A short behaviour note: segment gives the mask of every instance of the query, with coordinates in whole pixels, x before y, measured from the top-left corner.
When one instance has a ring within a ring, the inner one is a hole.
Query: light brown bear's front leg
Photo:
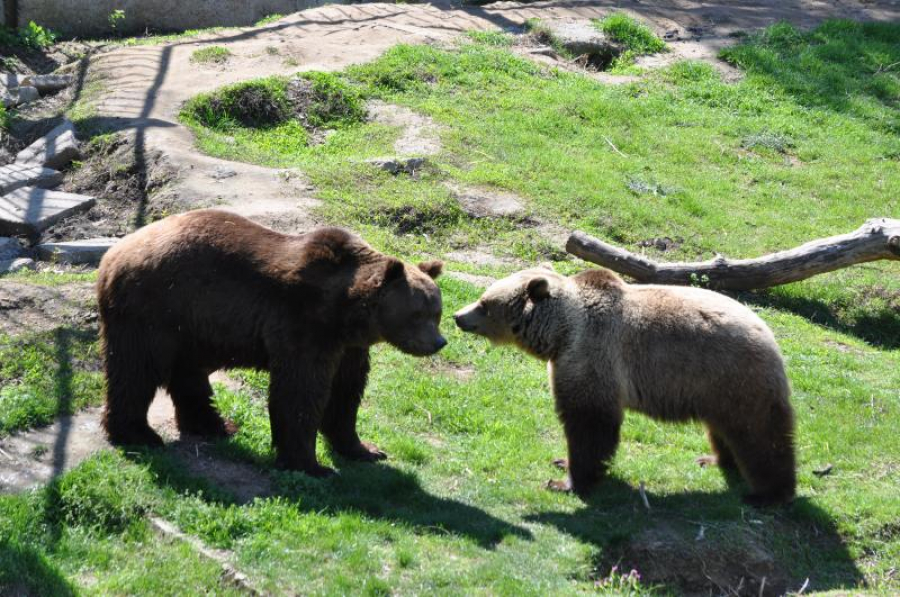
[[[276,451],[278,465],[287,469],[301,471],[313,477],[331,476],[335,471],[318,463],[316,455],[316,438],[330,394],[332,378],[335,367],[335,358],[324,355],[306,354],[297,354],[292,357],[280,356],[270,367],[269,411],[273,444]]]
[[[618,446],[623,414],[617,402],[611,398],[614,394],[612,388],[608,388],[601,381],[592,379],[588,376],[573,376],[555,366],[551,375],[557,411],[564,428],[568,450],[568,479],[550,481],[547,485],[549,489],[557,491],[573,491],[584,498],[603,477]]]

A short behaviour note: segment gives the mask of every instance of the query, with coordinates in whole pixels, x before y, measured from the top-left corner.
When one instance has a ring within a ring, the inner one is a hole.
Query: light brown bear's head
[[[514,344],[533,355],[546,360],[553,358],[566,335],[567,314],[565,307],[569,293],[569,280],[551,270],[543,268],[535,268],[516,273],[491,285],[477,301],[454,314],[456,325],[463,331],[483,336],[496,344]]]
[[[424,262],[415,267],[392,258],[386,267],[381,285],[376,313],[376,325],[381,338],[406,353],[417,356],[426,356],[436,353],[448,343],[439,330],[442,307],[441,293],[434,281],[441,273],[443,264],[439,261]]]

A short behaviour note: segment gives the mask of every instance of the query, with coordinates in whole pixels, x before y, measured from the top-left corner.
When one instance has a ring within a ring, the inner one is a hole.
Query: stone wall
[[[286,14],[328,3],[326,0],[18,0],[18,22],[20,26],[32,21],[68,37],[105,37],[113,31],[108,18],[117,9],[124,10],[125,18],[116,26],[119,33],[132,35],[146,32],[169,32],[220,26],[242,26],[251,25],[266,16],[274,14]]]

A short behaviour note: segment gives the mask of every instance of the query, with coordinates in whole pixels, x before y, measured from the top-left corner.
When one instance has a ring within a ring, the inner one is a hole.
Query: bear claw
[[[563,458],[553,459],[552,463],[555,467],[561,470],[567,471],[569,467],[568,459]]]
[[[339,450],[338,453],[346,459],[364,462],[375,462],[388,459],[388,455],[376,446],[368,442],[361,441],[357,446],[349,450]]]
[[[573,492],[571,484],[569,480],[549,480],[545,485],[546,489],[556,492],[565,493],[569,493]]]
[[[717,456],[713,455],[704,455],[696,458],[695,462],[702,468],[716,466],[719,464]]]

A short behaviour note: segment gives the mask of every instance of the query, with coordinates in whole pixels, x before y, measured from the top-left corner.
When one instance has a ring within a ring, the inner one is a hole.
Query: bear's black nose
[[[437,340],[436,345],[436,352],[440,350],[447,345],[448,341],[443,337],[441,337]]]

